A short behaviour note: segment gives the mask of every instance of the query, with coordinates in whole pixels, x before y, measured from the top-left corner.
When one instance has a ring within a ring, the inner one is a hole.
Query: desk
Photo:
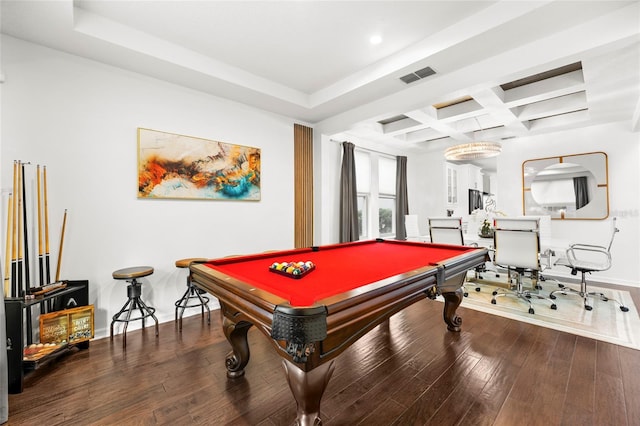
[[[462,285],[467,271],[484,262],[488,250],[468,247],[390,240],[366,241],[218,259],[190,266],[193,284],[218,298],[222,309],[224,332],[233,350],[226,358],[227,377],[241,377],[249,360],[248,329],[254,325],[269,338],[282,360],[286,376],[297,404],[297,425],[311,425],[319,423],[320,401],[334,368],[335,358],[361,337],[394,314],[420,300],[440,294],[445,298],[443,317],[449,331],[459,331],[462,320],[455,313],[463,297]],[[270,272],[269,265],[286,261],[312,261],[317,267],[301,279],[294,279]]]

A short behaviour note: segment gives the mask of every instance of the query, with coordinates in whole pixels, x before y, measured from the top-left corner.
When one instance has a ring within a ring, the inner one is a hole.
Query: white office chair
[[[434,243],[460,245],[464,245],[462,222],[461,218],[457,217],[445,217],[441,218],[428,218],[430,240]]]
[[[611,253],[610,251],[615,235],[619,230],[616,226],[616,217],[611,220],[612,227],[610,240],[608,247],[588,244],[573,244],[566,252],[566,257],[558,259],[554,264],[570,267],[572,276],[581,271],[581,287],[579,291],[559,283],[561,289],[551,292],[550,298],[555,299],[555,294],[560,293],[564,295],[576,295],[582,297],[585,310],[592,310],[592,306],[589,302],[590,296],[599,296],[601,301],[607,301],[611,300],[618,304],[621,311],[626,312],[630,309],[617,300],[608,298],[605,294],[598,292],[589,292],[587,288],[586,277],[586,273],[605,271],[611,267],[612,263]]]
[[[458,217],[444,217],[440,218],[428,218],[430,238],[432,243],[457,245],[461,246],[464,245],[464,241],[462,225],[462,219]],[[468,294],[463,284],[463,294],[466,298]],[[479,286],[474,289],[478,292],[481,290]],[[477,247],[475,243],[471,245]]]
[[[494,244],[495,250],[494,263],[516,273],[516,285],[514,289],[498,289],[493,292],[492,304],[496,304],[496,298],[502,296],[512,296],[527,303],[529,307],[528,311],[531,315],[535,313],[531,299],[536,298],[542,300],[548,300],[551,304],[550,308],[556,310],[557,306],[552,300],[528,290],[524,290],[522,279],[525,273],[530,272],[534,273],[540,271],[539,250],[539,237],[536,223],[535,229],[517,229],[515,222],[502,222],[506,229],[496,228],[494,232]],[[534,226],[529,223],[520,223],[522,228]]]
[[[546,280],[542,273],[545,270],[551,268],[551,260],[552,252],[548,249],[542,250],[542,243],[545,242],[545,247],[549,247],[551,236],[551,220],[550,216],[522,216],[518,217],[503,217],[495,219],[495,228],[514,230],[526,230],[538,232],[540,269],[530,271],[534,287],[539,290],[543,288],[539,283]]]
[[[429,242],[429,237],[425,235],[421,235],[419,228],[418,217],[417,215],[405,215],[405,224],[406,240],[408,241]]]

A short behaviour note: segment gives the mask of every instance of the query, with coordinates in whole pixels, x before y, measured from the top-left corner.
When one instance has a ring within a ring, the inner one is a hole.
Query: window
[[[369,234],[369,200],[371,188],[371,159],[369,153],[358,150],[355,150],[354,155],[356,171],[357,202],[358,210],[358,215],[359,235],[360,239],[367,239]]]
[[[360,150],[355,151],[358,212],[359,231],[360,239],[383,237],[391,237],[395,235],[396,199],[395,193],[396,179],[396,157],[385,156],[377,153]]]
[[[395,198],[385,197],[381,196],[379,199],[378,220],[379,222],[379,237],[389,237],[395,235]]]
[[[447,165],[446,171],[447,169],[447,204],[457,204],[458,200],[457,199],[457,170]]]
[[[358,215],[358,219],[359,233],[360,239],[366,239],[368,235],[368,226],[367,228],[368,220],[368,196],[364,195],[358,194],[357,199]]]
[[[395,235],[396,199],[396,159],[391,157],[381,156],[378,159],[378,217],[379,227],[378,229],[380,237],[389,237]]]

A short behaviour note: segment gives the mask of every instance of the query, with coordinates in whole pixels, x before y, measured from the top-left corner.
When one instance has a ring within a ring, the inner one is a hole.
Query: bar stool
[[[175,302],[175,320],[179,325],[179,330],[182,331],[182,318],[186,308],[201,307],[201,314],[204,316],[205,307],[207,311],[207,323],[210,324],[210,310],[208,306],[209,298],[202,295],[202,291],[193,285],[190,272],[188,273],[186,282],[187,284],[187,290],[179,300]],[[175,261],[176,268],[188,268],[191,263],[201,263],[206,261],[208,259],[202,258],[188,258]]]
[[[113,341],[113,328],[115,322],[124,322],[123,335],[123,347],[126,347],[126,333],[129,321],[142,320],[142,328],[145,328],[145,318],[152,317],[155,322],[155,333],[158,338],[158,321],[155,315],[155,308],[147,306],[141,299],[141,283],[136,279],[151,275],[154,271],[153,267],[145,266],[138,266],[116,270],[112,275],[115,280],[125,280],[130,283],[127,288],[128,299],[120,311],[114,315],[110,327],[110,337]],[[131,319],[131,314],[136,309],[140,311],[140,315]],[[125,313],[125,319],[119,317]]]

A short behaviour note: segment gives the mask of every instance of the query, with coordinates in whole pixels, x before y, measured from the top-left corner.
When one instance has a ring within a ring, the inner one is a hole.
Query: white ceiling
[[[98,1],[94,0],[22,1],[1,0],[2,33],[281,114],[340,138],[361,138],[408,149],[432,149],[478,139],[500,140],[622,120],[635,132],[640,126],[640,1],[206,1]],[[506,91],[500,85],[576,62],[582,69]],[[437,74],[407,85],[399,77],[429,66]],[[473,99],[447,108],[437,108],[433,105],[467,97]],[[408,118],[386,125],[379,122],[403,115]],[[382,43],[372,46],[369,41],[372,35],[382,36]]]

